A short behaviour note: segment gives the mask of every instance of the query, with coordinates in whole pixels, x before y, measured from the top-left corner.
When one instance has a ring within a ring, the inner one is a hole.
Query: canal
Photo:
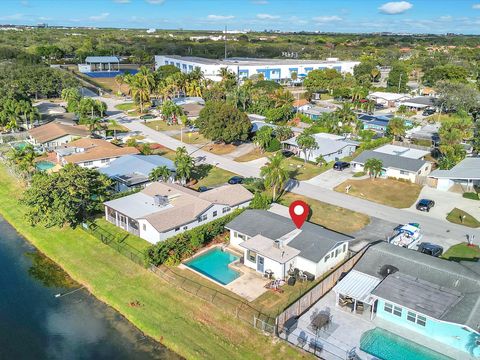
[[[0,217],[0,359],[34,359],[38,360],[47,359],[117,359],[181,359],[177,355],[156,342],[146,337],[116,311],[96,299],[84,289],[73,291],[81,287],[54,263],[40,253],[15,231],[4,219]]]

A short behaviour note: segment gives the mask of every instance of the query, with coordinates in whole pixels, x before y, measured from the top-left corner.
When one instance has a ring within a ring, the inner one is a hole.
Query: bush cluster
[[[201,247],[209,243],[217,236],[221,234],[225,231],[224,226],[243,211],[243,209],[237,209],[231,213],[216,220],[184,232],[151,246],[146,252],[146,259],[148,263],[157,266],[162,264],[169,265],[176,265],[185,259],[193,255]]]

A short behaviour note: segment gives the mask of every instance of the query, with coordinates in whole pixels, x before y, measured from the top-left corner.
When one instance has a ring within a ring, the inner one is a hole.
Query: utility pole
[[[227,26],[225,26],[224,39],[224,59],[227,59]]]
[[[400,92],[401,82],[403,73],[401,73],[399,78],[398,89],[399,94]]]

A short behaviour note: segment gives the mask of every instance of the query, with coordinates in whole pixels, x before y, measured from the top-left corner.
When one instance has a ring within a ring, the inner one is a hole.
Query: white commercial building
[[[269,80],[278,81],[292,78],[292,74],[295,73],[300,77],[306,76],[310,71],[318,69],[334,69],[341,73],[348,73],[353,74],[353,68],[361,62],[355,61],[342,61],[336,58],[328,58],[325,60],[308,60],[286,59],[235,58],[230,58],[222,60],[202,58],[198,57],[185,57],[173,55],[157,55],[155,58],[155,68],[165,65],[173,65],[180,69],[183,73],[188,73],[192,71],[196,68],[200,68],[206,78],[216,81],[221,80],[219,73],[221,68],[226,68],[237,75],[239,79],[245,79],[257,74],[263,74],[265,80]]]

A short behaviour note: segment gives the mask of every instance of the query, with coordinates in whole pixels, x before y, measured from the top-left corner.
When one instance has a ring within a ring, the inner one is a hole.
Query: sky
[[[50,25],[139,28],[210,30],[222,30],[225,26],[232,30],[262,30],[344,32],[364,33],[369,32],[424,33],[449,33],[480,34],[480,0],[418,0],[398,1],[358,0],[0,0],[0,24],[20,24],[33,25],[46,22]]]

